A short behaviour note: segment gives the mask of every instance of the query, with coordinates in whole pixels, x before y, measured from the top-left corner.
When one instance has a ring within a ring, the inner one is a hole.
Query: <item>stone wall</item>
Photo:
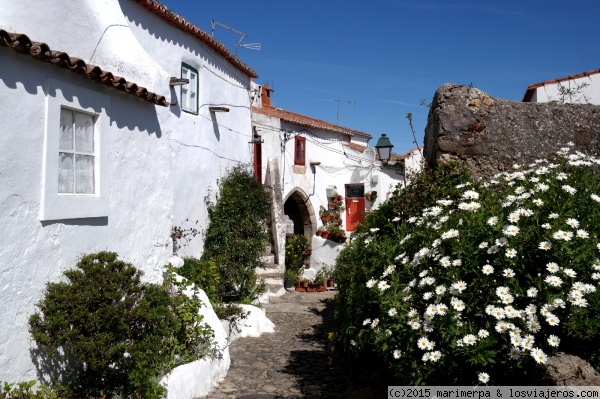
[[[460,160],[466,163],[477,178],[488,178],[501,171],[511,168],[513,164],[529,162],[546,157],[571,140],[575,145],[575,149],[591,154],[600,155],[600,106],[593,105],[515,102],[494,98],[473,87],[461,86],[453,84],[445,84],[436,91],[430,110],[425,135],[425,157],[429,165],[433,166],[451,160]]]

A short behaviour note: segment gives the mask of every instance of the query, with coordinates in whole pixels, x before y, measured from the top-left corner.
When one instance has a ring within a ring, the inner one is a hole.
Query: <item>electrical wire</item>
[[[198,148],[203,149],[210,152],[219,158],[240,164],[246,163],[245,162],[238,160],[226,157],[219,154],[218,154],[211,149],[210,148],[199,145],[189,144],[182,142],[176,139],[171,138],[170,140],[182,146],[190,148]]]

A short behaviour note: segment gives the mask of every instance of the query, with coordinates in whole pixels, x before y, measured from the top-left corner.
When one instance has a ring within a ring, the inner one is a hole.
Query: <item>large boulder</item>
[[[600,386],[600,376],[588,362],[576,356],[563,353],[559,353],[556,355],[548,358],[546,364],[540,365],[541,371],[540,379],[539,383],[556,386]]]
[[[499,172],[511,168],[514,163],[527,163],[539,158],[545,158],[570,141],[575,143],[575,149],[594,155],[600,155],[600,106],[584,104],[528,103],[510,101],[494,98],[476,88],[451,84],[444,84],[435,93],[428,117],[428,122],[425,132],[425,144],[424,155],[428,164],[432,166],[451,160],[460,160],[468,165],[476,178],[489,178]]]

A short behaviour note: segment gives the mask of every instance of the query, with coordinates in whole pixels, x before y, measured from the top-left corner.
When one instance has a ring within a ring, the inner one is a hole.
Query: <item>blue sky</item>
[[[501,1],[469,0],[376,0],[366,1],[344,0],[298,1],[282,0],[236,1],[162,0],[164,5],[210,33],[213,19],[249,35],[242,43],[261,43],[262,50],[239,49],[238,56],[260,74],[257,83],[269,83],[273,88],[272,105],[336,124],[338,103],[332,100],[356,100],[356,104],[340,102],[338,124],[373,134],[372,145],[386,132],[394,145],[394,152],[404,153],[415,145],[405,116],[411,111],[418,142],[422,144],[428,109],[420,104],[421,98],[430,103],[436,90],[443,83],[471,84],[493,96],[520,102],[528,84],[600,68],[600,1],[594,0],[505,0]],[[233,50],[238,36],[218,26],[214,36]]]

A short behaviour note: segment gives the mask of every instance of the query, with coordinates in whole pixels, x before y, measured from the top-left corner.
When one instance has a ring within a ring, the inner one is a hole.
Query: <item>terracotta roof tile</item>
[[[149,91],[145,88],[128,81],[122,77],[114,75],[110,72],[106,71],[95,65],[87,64],[82,60],[60,51],[51,50],[46,43],[37,42],[31,41],[27,35],[18,33],[13,33],[0,29],[0,47],[6,47],[10,48],[18,53],[29,55],[35,60],[49,63],[61,68],[66,69],[83,77],[113,88],[131,95],[134,95],[144,100],[157,105],[168,106],[169,104],[165,97]]]
[[[529,102],[531,99],[535,90],[540,87],[547,85],[556,84],[565,81],[583,78],[588,77],[592,75],[600,73],[600,69],[592,70],[577,74],[571,75],[564,77],[545,81],[529,85],[525,93],[522,102]]]
[[[355,143],[345,143],[344,146],[348,147],[358,152],[362,153],[366,150],[367,146],[363,146]]]
[[[252,112],[268,116],[275,117],[288,122],[307,127],[320,129],[336,133],[339,133],[350,136],[360,136],[368,138],[373,137],[368,133],[362,132],[341,126],[329,123],[325,121],[317,119],[289,111],[273,107],[253,107]]]
[[[242,61],[223,44],[212,37],[213,36],[201,29],[173,11],[169,10],[166,6],[155,0],[133,0],[166,21],[207,44],[244,73],[250,77],[257,79],[258,75],[255,71]]]

